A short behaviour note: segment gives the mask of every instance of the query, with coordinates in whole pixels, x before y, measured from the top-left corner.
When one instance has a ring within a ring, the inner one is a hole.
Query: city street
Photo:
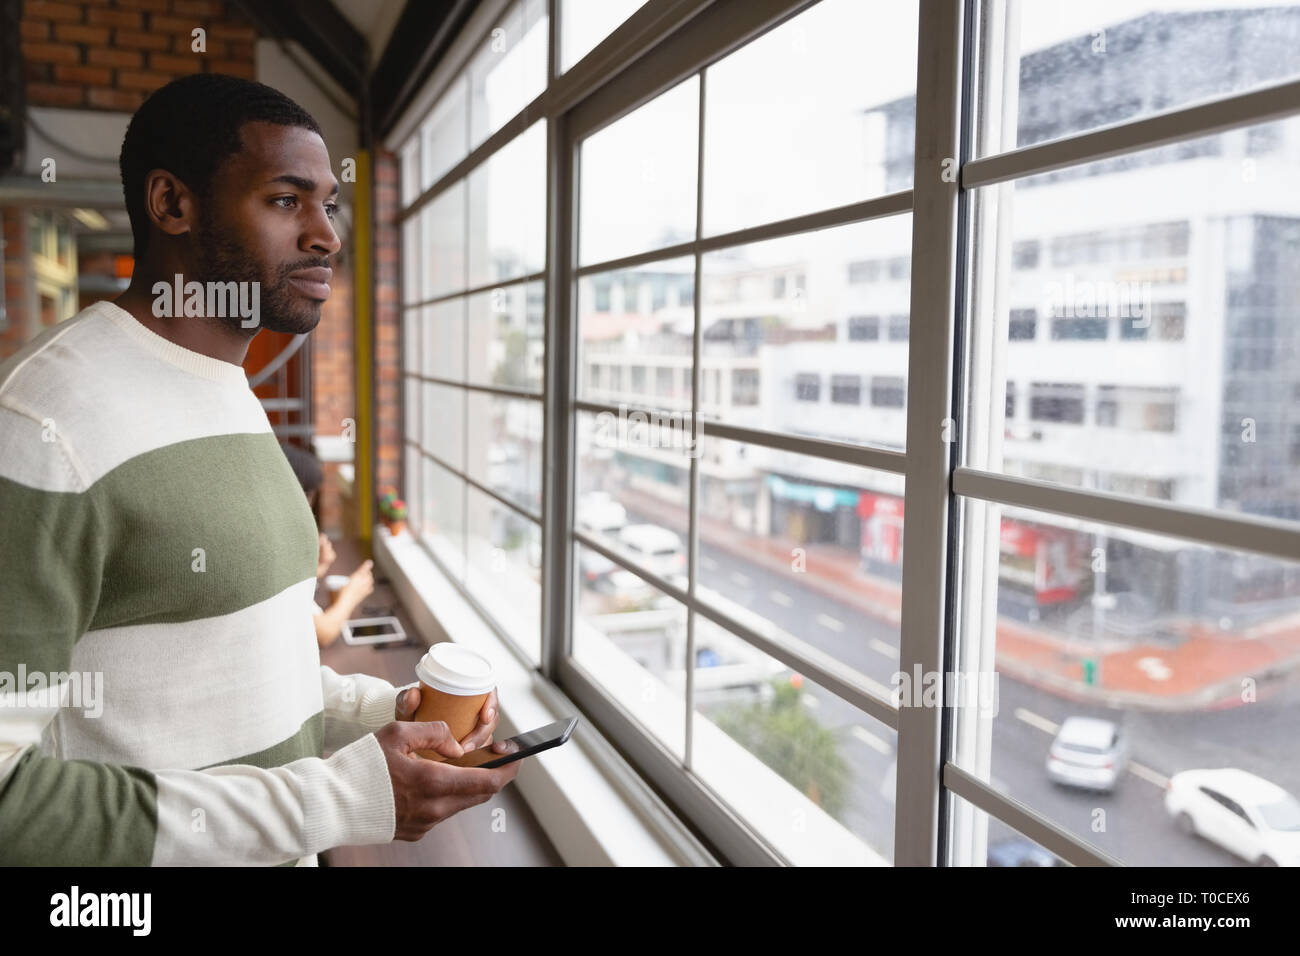
[[[1179,834],[1162,804],[1167,776],[1182,769],[1228,766],[1243,768],[1295,792],[1300,791],[1300,742],[1292,731],[1300,699],[1300,681],[1266,694],[1249,706],[1196,713],[1125,712],[1072,702],[1006,676],[999,680],[993,743],[992,784],[1000,791],[1024,803],[1093,844],[1132,865],[1220,866],[1245,863],[1208,842]],[[831,655],[865,675],[882,695],[890,693],[898,666],[898,627],[807,586],[807,575],[816,571],[781,573],[701,541],[698,587],[761,615],[794,636]],[[887,858],[893,849],[895,733],[826,690],[806,681],[803,700],[822,725],[836,731],[853,776],[849,805],[842,822]],[[1121,723],[1131,739],[1130,769],[1112,795],[1061,787],[1048,779],[1043,765],[1060,722],[1073,715],[1099,717]],[[991,821],[989,843],[1014,835],[1004,825]],[[651,520],[649,515],[629,516],[629,521]]]

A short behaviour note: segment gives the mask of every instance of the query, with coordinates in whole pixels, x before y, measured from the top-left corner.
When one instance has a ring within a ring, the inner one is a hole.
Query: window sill
[[[716,865],[716,861],[584,718],[569,744],[527,760],[514,782],[568,866],[635,866]],[[478,614],[410,533],[394,538],[383,527],[375,527],[372,537],[375,563],[398,594],[421,639],[427,644],[448,639],[464,644],[488,656],[498,668],[500,708],[498,737],[510,736],[578,713],[577,707],[536,671],[527,667]]]

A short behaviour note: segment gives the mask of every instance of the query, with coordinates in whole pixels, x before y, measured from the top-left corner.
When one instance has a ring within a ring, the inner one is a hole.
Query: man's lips
[[[325,300],[329,297],[331,289],[328,283],[333,274],[331,269],[324,267],[319,267],[296,271],[288,276],[289,282],[306,297],[321,301]]]

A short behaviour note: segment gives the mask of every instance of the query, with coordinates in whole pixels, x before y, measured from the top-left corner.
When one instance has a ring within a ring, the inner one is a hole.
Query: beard
[[[252,332],[262,329],[291,334],[304,334],[312,331],[320,321],[322,303],[307,299],[295,293],[288,282],[288,275],[296,270],[324,264],[319,257],[307,262],[289,264],[280,268],[272,281],[267,279],[259,262],[250,255],[236,237],[216,223],[205,210],[201,208],[196,239],[198,259],[196,280],[204,283],[219,282],[258,283],[259,297],[258,302],[259,322]],[[249,331],[241,326],[242,318],[236,315],[211,318],[245,334]]]

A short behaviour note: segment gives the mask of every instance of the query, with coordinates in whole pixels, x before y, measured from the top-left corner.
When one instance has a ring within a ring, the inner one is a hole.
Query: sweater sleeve
[[[327,759],[307,757],[271,769],[232,764],[201,770],[150,770],[104,762],[60,758],[41,752],[41,736],[73,693],[72,651],[94,616],[109,547],[104,509],[87,490],[75,453],[40,418],[7,404],[0,406],[0,790],[0,865],[235,865],[283,863],[336,846],[390,842],[395,832],[394,797],[384,754],[373,734],[363,735]]]
[[[321,673],[324,719],[324,748],[327,752],[351,743],[363,735],[378,729],[394,720],[398,689],[384,679],[363,674],[338,675],[331,667],[321,665]]]

